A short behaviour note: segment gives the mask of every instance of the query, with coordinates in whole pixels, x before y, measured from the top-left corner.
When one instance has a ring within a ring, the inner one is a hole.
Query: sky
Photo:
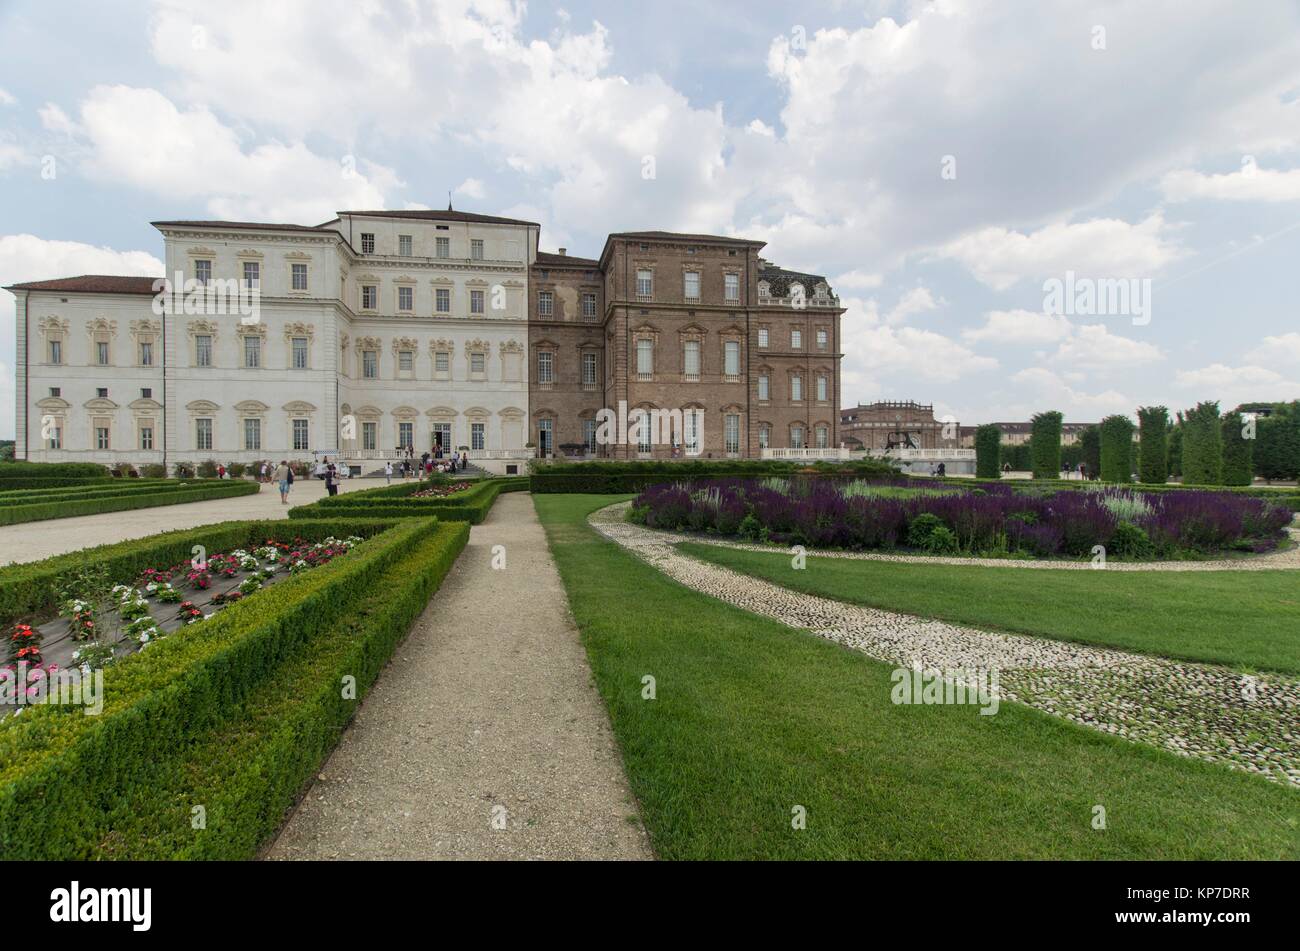
[[[162,239],[149,220],[215,218],[318,224],[349,208],[455,208],[540,221],[542,249],[596,257],[609,231],[657,229],[739,235],[768,242],[763,256],[783,266],[827,275],[843,303],[843,402],[913,399],[965,424],[1018,419],[1051,408],[1080,423],[1158,403],[1171,408],[1300,398],[1300,313],[1293,287],[1300,259],[1300,6],[1295,0],[1094,2],[1022,0],[531,2],[500,0],[211,0],[0,1],[0,284],[88,273],[161,274]],[[0,439],[14,429],[14,300],[0,291]]]

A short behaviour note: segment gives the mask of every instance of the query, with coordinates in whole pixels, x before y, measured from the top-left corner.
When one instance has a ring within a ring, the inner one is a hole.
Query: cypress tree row
[[[1100,425],[1100,463],[1102,480],[1108,482],[1129,483],[1132,479],[1132,437],[1134,425],[1126,415],[1112,415],[1103,419]]]
[[[976,428],[974,439],[976,454],[976,476],[980,478],[1000,478],[1000,467],[999,463],[1001,432],[995,424],[984,424]]]
[[[1215,485],[1222,484],[1222,437],[1218,401],[1199,402],[1196,407],[1183,413],[1182,471],[1184,484]]]
[[[1180,412],[1177,424],[1171,424],[1167,436],[1167,468],[1170,476],[1181,477],[1182,473],[1182,438],[1183,432],[1181,414]]]
[[[1089,479],[1099,479],[1101,468],[1101,455],[1100,428],[1095,425],[1090,425],[1083,430],[1079,437],[1082,450],[1083,462]]]
[[[1257,432],[1252,424],[1251,432],[1246,432],[1247,422],[1241,413],[1234,411],[1224,415],[1222,422],[1222,480],[1224,485],[1237,486],[1250,485],[1253,481],[1253,449]]]
[[[1300,477],[1300,401],[1275,407],[1273,415],[1258,420],[1256,432],[1257,438],[1253,452],[1255,473],[1269,481],[1276,479],[1290,480]]]
[[[1033,416],[1031,422],[1031,433],[1030,448],[1033,479],[1056,479],[1060,477],[1061,463],[1061,427],[1063,416],[1059,411],[1046,411]]]
[[[1138,408],[1141,453],[1139,475],[1141,483],[1164,484],[1167,479],[1167,436],[1169,428],[1168,411],[1164,405]]]

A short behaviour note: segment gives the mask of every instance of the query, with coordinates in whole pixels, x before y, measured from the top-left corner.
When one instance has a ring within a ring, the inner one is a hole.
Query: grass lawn
[[[794,570],[790,554],[751,552],[698,543],[678,546],[686,554],[805,593],[915,615],[982,627],[1118,648],[1179,659],[1222,664],[1245,669],[1300,673],[1300,571],[1124,572],[1100,570],[1047,570],[889,562],[809,556],[804,569]]]
[[[691,592],[596,534],[585,522],[586,514],[619,498],[606,495],[533,495],[656,851],[669,859],[1035,858],[1126,859],[1300,858],[1300,794],[1261,779],[1121,740],[1006,702],[995,716],[980,716],[974,706],[898,706],[890,702],[890,668],[858,653]],[[793,807],[806,808],[807,829],[792,829]],[[643,677],[654,676],[657,699],[642,700]],[[1106,830],[1092,829],[1095,805],[1106,808]]]

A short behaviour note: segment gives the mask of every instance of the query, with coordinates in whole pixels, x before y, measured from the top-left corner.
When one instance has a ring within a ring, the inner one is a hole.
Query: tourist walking
[[[467,453],[462,450],[461,457],[461,469],[463,470],[467,468]]]
[[[385,475],[387,484],[391,484],[393,469],[391,461],[385,463]]]
[[[329,462],[327,457],[326,464],[325,484],[328,495],[332,497],[337,495],[338,488],[337,483],[337,469],[334,463]]]
[[[260,481],[265,483],[270,481],[269,461],[264,461],[261,466],[260,473]]]
[[[273,478],[278,484],[282,504],[287,504],[288,493],[291,482],[292,472],[286,461],[282,460],[278,467],[274,471]]]

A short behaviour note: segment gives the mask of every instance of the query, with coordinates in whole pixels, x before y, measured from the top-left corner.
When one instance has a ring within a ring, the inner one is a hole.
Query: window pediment
[[[107,398],[94,398],[83,403],[84,408],[91,412],[111,412],[119,409],[119,404]]]
[[[296,414],[316,413],[317,407],[308,401],[294,400],[283,405],[282,410],[288,413]]]
[[[71,404],[66,400],[59,397],[54,397],[50,396],[37,401],[35,405],[39,408],[46,411],[65,411],[71,408]]]
[[[234,409],[241,414],[246,415],[261,415],[266,413],[270,407],[266,404],[258,400],[244,400],[234,405]]]
[[[190,412],[196,414],[209,414],[217,412],[220,408],[220,405],[208,400],[195,400],[186,404],[186,409]]]
[[[128,408],[137,413],[154,413],[159,412],[163,409],[162,404],[151,398],[144,398],[142,397],[128,404]]]

